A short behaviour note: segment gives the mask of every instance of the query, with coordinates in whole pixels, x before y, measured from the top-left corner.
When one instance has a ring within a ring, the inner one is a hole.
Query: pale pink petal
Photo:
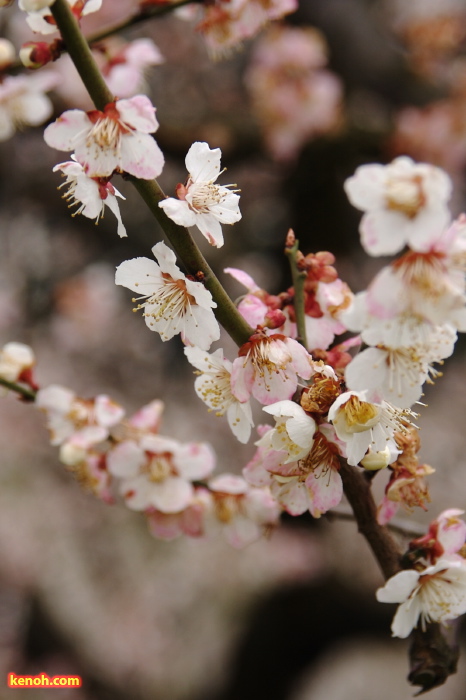
[[[260,289],[251,276],[242,270],[235,268],[225,268],[224,272],[231,275],[235,279],[248,289],[250,292],[259,291]]]
[[[127,232],[122,220],[120,212],[119,205],[114,195],[109,194],[104,202],[113,213],[117,220],[117,232],[120,237],[127,237]]]
[[[194,492],[192,484],[181,478],[175,477],[169,477],[160,483],[154,484],[149,498],[152,505],[163,513],[176,513],[185,509],[190,503]]]
[[[135,442],[131,440],[127,440],[118,444],[108,452],[106,460],[109,471],[115,476],[121,478],[131,478],[137,476],[141,467],[143,466],[146,460],[146,456],[144,450]]]
[[[318,517],[340,503],[343,495],[343,484],[339,472],[333,469],[329,469],[326,465],[321,465],[310,473],[305,482],[309,493],[310,507],[309,509],[313,517]]]
[[[150,285],[154,285],[158,282],[162,283],[160,268],[155,261],[147,258],[135,258],[123,262],[116,268],[115,284],[127,287],[132,291],[144,295],[145,287],[144,279],[147,278]]]
[[[221,224],[213,213],[209,213],[205,214],[201,214],[196,217],[195,224],[204,236],[206,237],[210,244],[219,248],[223,246],[224,242]],[[210,208],[213,212],[214,207]]]
[[[221,151],[219,148],[211,149],[206,142],[194,142],[190,148],[185,158],[186,167],[193,181],[210,182],[214,182],[217,178],[220,172]]]
[[[304,483],[292,477],[287,483],[279,483],[275,480],[272,482],[271,487],[272,494],[275,498],[289,514],[295,516],[300,515],[308,510],[309,504],[308,493]]]
[[[169,197],[159,202],[159,207],[163,209],[168,217],[180,226],[190,227],[196,225],[197,217],[196,213],[189,207],[187,202],[185,201]]]
[[[187,480],[193,481],[203,479],[210,475],[215,468],[216,464],[216,457],[214,452],[210,445],[206,443],[193,443],[184,444],[179,446],[174,453],[173,458],[174,463],[180,476]]]
[[[144,95],[140,95],[127,99],[117,100],[115,104],[117,110],[120,115],[123,122],[129,125],[134,129],[145,134],[149,134],[155,132],[159,127],[155,114],[155,109],[148,97]]]
[[[73,151],[79,138],[91,129],[92,125],[86,113],[80,110],[67,110],[58,119],[47,127],[44,132],[44,139],[49,146],[58,150]]]
[[[159,147],[153,138],[148,134],[137,132],[132,132],[121,137],[120,155],[119,159],[121,169],[130,174],[143,179],[152,179],[157,177],[161,174],[164,164],[164,157]]]

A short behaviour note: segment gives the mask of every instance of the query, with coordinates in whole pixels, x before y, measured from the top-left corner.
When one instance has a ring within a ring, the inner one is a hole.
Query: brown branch
[[[381,526],[377,521],[377,511],[369,483],[358,468],[350,466],[342,459],[340,471],[345,494],[353,510],[359,531],[366,539],[386,579],[397,573],[401,568],[400,562],[402,554],[401,548],[386,526]]]

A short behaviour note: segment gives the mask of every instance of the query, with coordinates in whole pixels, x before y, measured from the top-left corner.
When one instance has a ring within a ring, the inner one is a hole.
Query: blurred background
[[[284,518],[283,527],[242,551],[234,551],[222,540],[160,542],[149,535],[143,517],[119,504],[110,507],[86,494],[58,462],[56,449],[49,447],[42,414],[10,395],[0,402],[0,697],[95,700],[238,700],[405,699],[414,695],[406,680],[408,641],[390,639],[391,606],[377,604],[373,593],[383,580],[354,524],[329,515],[320,520]],[[139,24],[122,34],[126,41],[149,36],[164,57],[145,72],[143,87],[156,106],[160,128],[156,136],[167,162],[159,183],[169,195],[186,177],[184,158],[191,143],[199,139],[223,150],[222,164],[228,168],[220,183],[236,183],[241,190],[242,220],[232,228],[224,227],[225,245],[220,251],[196,237],[203,252],[235,300],[245,291],[222,271],[225,266],[244,268],[260,286],[275,294],[291,285],[283,252],[286,231],[293,226],[304,253],[328,250],[336,254],[338,271],[354,292],[364,289],[385,260],[366,258],[359,245],[358,214],[346,200],[342,183],[364,162],[387,162],[401,153],[446,168],[454,183],[453,214],[464,209],[466,150],[466,4],[461,0],[301,0],[299,10],[216,60],[190,16],[169,16]],[[106,392],[131,412],[157,397],[166,402],[161,434],[184,440],[209,440],[218,454],[218,470],[240,473],[255,448],[237,443],[224,420],[212,418],[194,394],[192,373],[177,339],[164,344],[131,309],[130,291],[114,285],[114,267],[130,257],[145,256],[163,235],[134,190],[121,177],[114,183],[127,198],[120,206],[129,238],[118,239],[114,217],[108,210],[98,225],[81,216],[72,218],[57,189],[61,178],[51,168],[69,157],[46,147],[42,127],[23,129],[0,144],[0,341],[22,341],[35,348],[39,384],[60,383],[87,397]],[[464,345],[460,339],[455,356],[445,364],[443,377],[428,390],[421,418],[422,458],[437,469],[430,482],[433,501],[428,514],[414,512],[412,522],[427,523],[446,507],[466,507]],[[84,684],[80,690],[8,690],[1,679],[11,670],[18,673],[81,674]],[[68,107],[92,108],[65,56],[49,69],[58,72],[51,98],[54,118]],[[84,21],[87,36],[120,21],[138,8],[132,0],[104,1],[102,10]],[[14,7],[0,10],[1,33],[18,47],[31,37],[21,12]],[[463,657],[458,674],[428,696],[433,700],[465,700],[466,663]],[[380,499],[386,478],[382,473],[374,482]],[[221,345],[233,359],[233,342],[222,338]],[[0,110],[8,105],[0,87]]]

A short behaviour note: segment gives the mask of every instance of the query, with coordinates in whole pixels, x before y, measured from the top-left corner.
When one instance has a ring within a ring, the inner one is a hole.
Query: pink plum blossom
[[[309,379],[314,372],[312,364],[312,359],[304,347],[294,340],[278,334],[268,336],[261,332],[255,334],[240,348],[239,356],[233,363],[231,382],[233,395],[241,402],[247,401],[251,394],[263,405],[269,405],[283,399],[290,399],[296,390],[298,382],[298,376],[304,379]]]
[[[213,510],[208,522],[209,529],[216,529],[220,526],[225,537],[230,545],[236,548],[241,548],[260,538],[266,531],[277,524],[280,512],[280,508],[267,488],[258,488],[250,487],[242,477],[230,474],[223,474],[210,480],[208,485],[212,496]]]
[[[264,135],[267,148],[276,159],[289,160],[295,158],[304,144],[316,137],[336,130],[340,124],[343,92],[341,82],[337,76],[324,68],[327,61],[327,48],[323,37],[316,29],[281,26],[275,26],[258,40],[246,76],[246,83],[252,98],[253,107]]]
[[[56,165],[53,169],[54,172],[59,171],[65,176],[66,180],[60,187],[69,186],[63,196],[70,206],[79,205],[75,214],[81,214],[98,222],[100,218],[103,218],[105,206],[111,210],[117,219],[117,232],[120,237],[125,237],[127,234],[121,218],[117,197],[125,199],[121,193],[105,178],[92,178],[87,175],[84,169],[80,164],[73,160]]]
[[[164,342],[181,332],[183,340],[204,350],[208,349],[213,341],[220,337],[220,329],[212,310],[216,305],[210,293],[201,283],[190,280],[180,271],[176,264],[176,255],[162,242],[158,242],[152,250],[159,263],[144,257],[125,261],[118,266],[115,279],[116,284],[124,286],[139,294],[133,302],[139,301],[137,309],[142,309],[146,324],[149,329],[159,333]]]
[[[171,219],[181,226],[197,226],[212,246],[220,247],[224,244],[221,223],[232,224],[241,219],[241,215],[238,204],[239,196],[227,186],[222,186],[214,184],[220,174],[220,166],[221,152],[220,148],[212,149],[205,142],[195,142],[190,148],[186,157],[186,165],[189,175],[186,185],[178,184],[177,189],[178,200],[170,197],[161,201],[159,205]]]
[[[440,169],[425,163],[415,164],[410,158],[404,156],[396,159],[390,164],[386,166],[374,164],[360,166],[354,175],[345,182],[345,189],[351,203],[365,213],[360,224],[361,242],[366,252],[373,256],[396,254],[407,245],[419,252],[427,252],[441,235],[450,218],[447,202],[451,193],[451,182],[447,174]]]
[[[80,110],[68,110],[45,129],[44,138],[48,145],[59,150],[74,151],[77,162],[81,164],[89,177],[109,177],[115,170],[128,173],[142,179],[151,179],[160,175],[164,164],[163,155],[151,134],[157,130],[158,124],[155,115],[155,109],[147,96],[139,95],[129,99],[117,100],[107,105],[103,111],[95,110],[86,113]]]
[[[128,98],[145,89],[144,73],[149,66],[164,64],[164,59],[160,51],[152,40],[148,38],[140,38],[123,45],[107,42],[95,50],[94,54],[103,74],[105,80],[112,93],[120,98]]]

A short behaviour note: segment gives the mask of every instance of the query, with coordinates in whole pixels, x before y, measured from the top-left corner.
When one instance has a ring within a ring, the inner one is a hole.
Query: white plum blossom
[[[433,362],[439,362],[452,354],[457,335],[453,327],[447,324],[443,326],[430,327],[430,333],[422,344],[396,347],[388,347],[381,344],[376,347],[369,347],[357,355],[345,368],[345,381],[349,390],[367,390],[367,399],[376,403],[384,400],[401,408],[408,408],[421,398],[423,385],[426,380],[430,382],[438,373],[433,367]]]
[[[28,126],[38,126],[47,120],[53,112],[53,105],[45,93],[54,88],[59,80],[57,73],[45,70],[39,73],[28,75],[6,76],[0,85],[0,141],[6,140],[13,136],[16,130]]]
[[[369,448],[374,452],[383,452],[397,430],[403,431],[403,421],[413,414],[408,410],[403,411],[382,400],[381,404],[370,403],[367,399],[367,391],[349,391],[340,395],[331,406],[328,415],[329,419],[334,425],[338,438],[346,443],[347,459],[349,465],[357,466],[363,458]],[[394,460],[397,455],[393,455]]]
[[[466,612],[466,561],[445,557],[421,571],[412,569],[401,571],[387,581],[384,587],[379,589],[376,594],[378,602],[393,603],[400,603],[392,623],[392,634],[396,637],[406,638],[418,624],[419,618],[421,619],[421,627],[424,631],[427,622],[442,622],[454,619]]]
[[[28,346],[22,343],[13,342],[9,342],[0,350],[0,378],[4,379],[10,382],[15,382],[21,379],[21,375],[26,371],[31,370],[35,363],[35,357],[32,349]]]
[[[120,447],[120,453],[110,456],[109,470],[122,479],[120,490],[129,508],[140,511],[145,511],[154,508],[164,513],[179,513],[190,505],[194,492],[193,481],[205,478],[210,475],[215,466],[215,455],[208,443],[190,443],[182,444],[175,440],[156,435],[145,434],[140,440],[137,447],[125,445],[124,449]]]
[[[76,159],[82,166],[89,177],[109,177],[115,170],[128,173],[142,179],[152,179],[160,175],[164,164],[164,157],[151,134],[157,130],[158,124],[155,114],[155,108],[145,95],[138,95],[129,99],[117,100],[105,106],[104,111],[94,110],[87,112],[75,109],[66,111],[54,122],[45,129],[44,138],[48,145],[59,150],[74,151]]]
[[[38,391],[35,402],[37,407],[45,412],[47,416],[47,425],[50,432],[52,445],[61,445],[72,436],[91,427],[97,427],[100,431],[100,439],[104,440],[108,435],[110,429],[121,421],[124,415],[123,408],[106,395],[99,395],[93,399],[87,400],[80,398],[71,390],[59,385],[51,385]],[[92,433],[92,440],[94,440],[96,433]]]
[[[284,464],[302,459],[310,452],[313,442],[313,437],[316,431],[316,424],[313,418],[307,414],[301,406],[289,400],[283,400],[263,408],[264,411],[274,416],[276,423],[275,428],[265,434],[256,444],[277,451],[285,451],[287,455]]]
[[[396,159],[388,165],[371,164],[360,166],[354,175],[345,182],[345,189],[351,203],[365,213],[360,223],[361,242],[366,252],[373,256],[397,254],[406,245],[419,252],[426,252],[441,235],[450,218],[447,202],[450,197],[452,186],[450,179],[444,171],[429,164],[413,162],[410,158],[403,156]]]
[[[19,8],[29,13],[26,20],[30,28],[35,32],[47,35],[57,31],[56,23],[49,8],[56,0],[19,0]],[[83,16],[99,10],[102,4],[102,0],[67,0],[73,13],[78,20]]]
[[[136,309],[142,309],[146,324],[149,329],[159,333],[163,341],[167,341],[180,332],[183,340],[206,351],[220,335],[220,329],[212,310],[216,305],[210,293],[201,283],[188,279],[179,269],[176,264],[176,256],[162,241],[151,249],[159,264],[149,258],[137,258],[125,261],[117,267],[115,282],[139,294],[132,302],[139,302]]]
[[[58,164],[53,168],[54,172],[61,171],[67,180],[59,187],[69,186],[65,192],[64,197],[70,206],[78,205],[78,210],[72,215],[81,214],[98,222],[100,218],[103,218],[105,205],[113,212],[117,220],[117,232],[120,237],[128,236],[122,221],[118,203],[116,197],[125,198],[106,178],[92,178],[87,175],[83,167],[74,160]]]
[[[241,216],[238,203],[239,196],[227,186],[214,184],[221,172],[220,167],[221,152],[220,148],[212,149],[205,142],[195,142],[188,151],[185,162],[189,175],[186,185],[179,184],[176,191],[178,198],[166,198],[158,204],[174,222],[185,227],[196,226],[212,245],[220,247],[224,244],[221,223],[232,224],[240,220]]]
[[[185,347],[184,351],[189,361],[198,371],[199,376],[195,379],[195,390],[200,399],[218,416],[227,415],[228,422],[233,433],[241,443],[248,443],[253,423],[250,401],[240,402],[231,392],[231,379],[232,363],[223,356],[223,349],[218,349],[211,355],[197,347]]]
[[[233,393],[239,401],[243,402],[248,400],[251,394],[263,405],[269,405],[285,399],[290,399],[296,390],[298,382],[298,376],[304,379],[309,379],[315,371],[312,365],[312,359],[306,349],[296,341],[279,334],[269,336],[259,332],[250,337],[249,341],[240,348],[239,356],[233,363],[231,380]]]
[[[278,524],[278,519],[280,512],[280,507],[270,493],[269,488],[252,488],[241,476],[225,473],[210,480],[208,484],[212,497],[213,509],[206,524],[211,529],[218,529],[218,525],[222,526],[224,535],[230,545],[236,548],[241,548],[260,538],[266,530]]]

